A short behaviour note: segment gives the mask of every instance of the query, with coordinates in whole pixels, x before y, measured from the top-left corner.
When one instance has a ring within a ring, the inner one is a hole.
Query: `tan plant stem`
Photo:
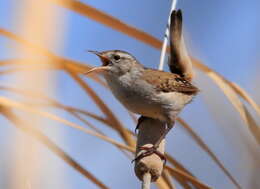
[[[142,189],[150,189],[151,178],[151,174],[148,172],[144,174],[143,179],[142,185]]]
[[[170,15],[168,18],[168,21],[164,37],[162,48],[161,52],[160,61],[158,69],[161,70],[163,70],[164,62],[165,62],[165,58],[167,46],[169,35],[169,31],[170,19]],[[177,0],[173,0],[172,3],[170,13],[176,8]]]
[[[137,139],[136,153],[136,157],[145,151],[140,149],[140,147],[149,147],[153,146],[163,133],[164,131],[164,123],[163,123],[158,120],[148,118],[143,121],[142,121],[140,125],[138,134]],[[157,180],[161,175],[163,170],[163,166],[164,162],[161,159],[157,154],[153,154],[140,159],[135,162],[135,172],[137,177],[142,181],[144,177],[145,174],[147,173],[151,174],[151,182],[153,182]],[[160,144],[158,149],[157,150],[163,154],[164,154],[165,139]]]

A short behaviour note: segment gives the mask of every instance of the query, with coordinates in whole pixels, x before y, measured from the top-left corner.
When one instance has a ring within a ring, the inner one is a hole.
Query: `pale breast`
[[[130,111],[139,114],[149,117],[155,118],[158,119],[162,119],[162,114],[161,116],[162,108],[162,107],[160,103],[160,99],[157,97],[155,89],[149,84],[141,80],[135,80],[133,79],[129,81],[129,76],[125,75],[119,78],[109,77],[105,77],[110,88],[115,97]]]
[[[150,84],[143,80],[137,79],[133,79],[126,74],[120,77],[107,76],[105,77],[110,88],[115,97],[130,111],[134,113],[141,114],[141,115],[165,121],[168,117],[166,116],[172,116],[176,117],[179,112],[184,106],[186,104],[190,102],[192,98],[192,95],[186,95],[182,93],[174,92],[169,92],[165,93],[165,92],[158,93],[154,87]]]

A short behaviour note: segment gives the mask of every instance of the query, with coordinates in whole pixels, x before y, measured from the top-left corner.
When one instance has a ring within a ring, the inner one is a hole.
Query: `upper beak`
[[[107,66],[108,65],[110,61],[109,58],[106,57],[100,53],[101,52],[89,50],[88,52],[90,52],[98,56],[101,60],[103,64],[103,66]]]
[[[110,61],[107,57],[103,56],[100,52],[96,51],[92,51],[90,50],[87,52],[90,52],[98,56],[101,60],[103,64],[103,66],[97,67],[95,67],[91,69],[87,72],[84,74],[88,74],[92,72],[101,72],[109,69],[110,68],[106,66],[108,65]]]

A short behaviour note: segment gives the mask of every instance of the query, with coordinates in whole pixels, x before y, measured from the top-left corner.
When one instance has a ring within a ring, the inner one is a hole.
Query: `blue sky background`
[[[235,82],[248,91],[259,105],[260,100],[259,79],[260,21],[260,1],[256,0],[243,1],[239,0],[196,1],[188,0],[179,0],[177,6],[183,10],[185,37],[190,54],[201,60],[207,65],[231,81]],[[255,144],[238,114],[217,87],[202,72],[197,72],[195,82],[203,91],[191,105],[187,107],[181,115],[208,145],[240,184],[245,188],[252,188],[252,183],[259,187],[259,182],[254,175],[259,175],[260,165],[253,164],[252,149]],[[145,66],[157,68],[160,55],[159,51],[125,35],[68,10],[54,5],[59,12],[64,16],[65,20],[53,27],[64,27],[64,38],[63,47],[58,49],[51,46],[47,48],[59,55],[87,63],[94,66],[100,64],[97,58],[84,50],[96,50],[121,49],[134,54]],[[62,148],[107,185],[112,188],[139,188],[140,183],[134,175],[133,166],[127,158],[114,147],[100,140],[75,130],[61,126],[57,127],[63,139],[59,140],[52,138]],[[126,1],[113,0],[107,1],[82,0],[82,1],[148,33],[159,39],[163,38],[171,1],[146,0],[140,1],[136,0]],[[202,181],[216,188],[230,189],[235,188],[219,168],[190,138],[181,128],[177,125],[167,137],[167,150],[178,160],[182,163]],[[93,184],[84,178],[61,161],[43,146],[41,150],[46,154],[46,163],[42,165],[48,168],[48,161],[53,163],[46,172],[54,172],[57,176],[62,173],[64,182],[56,182],[55,178],[47,178],[48,173],[36,182],[34,188],[52,189],[61,188],[67,189],[74,188],[97,188]],[[54,74],[56,78],[55,87],[56,93],[50,95],[64,104],[76,106],[101,115],[101,113],[79,86],[66,75],[59,72]],[[22,134],[13,127],[6,127],[9,123],[0,118],[1,125],[0,130],[0,188],[8,188],[9,171],[12,166],[10,162],[13,153],[12,139],[17,135]],[[19,15],[16,11],[23,5],[22,1],[12,0],[0,0],[0,27],[18,34],[17,22]],[[90,80],[84,77],[121,119],[125,126],[133,130],[135,126],[127,114],[126,110],[114,98],[111,93]],[[11,47],[16,44],[0,35],[0,61],[15,57]],[[91,122],[115,139],[121,141],[120,137],[103,125],[92,120]],[[0,81],[2,85],[12,84],[9,76],[1,76]],[[51,129],[47,126],[42,130],[51,137]],[[56,112],[66,118],[76,122],[74,119],[62,112]],[[1,95],[5,95],[2,91]]]

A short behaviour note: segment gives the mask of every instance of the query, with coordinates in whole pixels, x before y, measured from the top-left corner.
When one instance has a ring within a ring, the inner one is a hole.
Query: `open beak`
[[[103,64],[103,66],[107,66],[110,62],[109,58],[106,57],[100,53],[101,52],[89,50],[88,52],[90,52],[98,56],[102,62]]]
[[[85,74],[88,74],[94,72],[98,73],[102,72],[106,70],[109,70],[109,67],[106,65],[108,65],[110,61],[107,57],[103,56],[100,52],[96,51],[92,51],[90,50],[87,52],[90,52],[98,56],[102,62],[103,64],[102,66],[96,67],[93,68],[86,72]]]
[[[107,66],[101,66],[99,67],[95,67],[91,69],[85,73],[84,74],[86,75],[92,72],[94,72],[99,73],[109,69]]]

